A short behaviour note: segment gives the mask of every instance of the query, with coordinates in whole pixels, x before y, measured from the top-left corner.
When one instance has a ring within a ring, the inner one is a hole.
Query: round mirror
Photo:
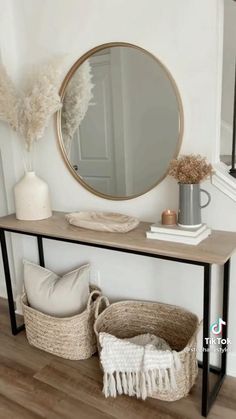
[[[105,198],[114,199],[130,199],[145,193],[158,184],[166,175],[170,160],[177,156],[181,144],[183,132],[183,112],[180,96],[176,85],[171,75],[161,62],[148,52],[139,47],[124,43],[113,43],[99,46],[88,52],[75,63],[65,78],[60,92],[63,103],[62,109],[57,113],[57,124],[59,141],[63,156],[71,172],[81,184],[92,192]]]

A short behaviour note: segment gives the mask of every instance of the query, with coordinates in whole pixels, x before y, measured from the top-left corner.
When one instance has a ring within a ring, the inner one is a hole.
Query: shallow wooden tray
[[[66,218],[70,224],[83,228],[98,231],[114,232],[125,233],[130,231],[137,227],[140,221],[137,218],[122,214],[109,212],[82,212],[78,212],[67,214]]]

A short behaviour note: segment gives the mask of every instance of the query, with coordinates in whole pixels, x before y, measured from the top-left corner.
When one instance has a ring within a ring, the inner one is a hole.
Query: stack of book
[[[152,239],[180,243],[194,245],[198,245],[201,241],[205,239],[211,234],[211,230],[206,224],[202,224],[199,228],[184,228],[177,225],[172,226],[164,225],[160,223],[155,224],[151,225],[150,230],[146,232],[146,236],[148,239]]]

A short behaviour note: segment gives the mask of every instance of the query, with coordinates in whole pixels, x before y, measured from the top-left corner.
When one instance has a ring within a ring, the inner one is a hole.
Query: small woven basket
[[[197,333],[199,329],[199,321],[197,316],[179,307],[175,306],[152,302],[130,301],[126,301],[118,302],[110,305],[108,300],[105,296],[100,296],[97,301],[95,316],[96,320],[94,326],[94,328],[97,338],[99,352],[101,350],[98,337],[100,332],[105,332],[120,338],[130,338],[141,334],[150,333],[166,340],[172,349],[178,352],[181,363],[181,369],[175,372],[175,377],[177,385],[176,390],[162,390],[158,385],[158,390],[149,397],[167,401],[174,401],[187,396],[190,390],[195,383],[198,373],[198,367],[196,355],[196,345]],[[107,307],[100,315],[99,312],[105,306]]]
[[[86,309],[81,313],[71,317],[63,318],[53,317],[42,313],[29,306],[25,293],[22,298],[22,304],[27,338],[30,345],[63,358],[74,360],[80,360],[89,358],[97,351],[96,338],[93,327],[95,319],[94,316],[95,311],[96,299],[101,293],[98,289],[91,289]]]

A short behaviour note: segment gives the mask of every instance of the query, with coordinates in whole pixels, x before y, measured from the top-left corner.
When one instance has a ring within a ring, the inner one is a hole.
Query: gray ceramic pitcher
[[[202,223],[201,218],[201,208],[205,208],[211,202],[211,197],[209,193],[205,190],[200,188],[200,184],[185,184],[179,183],[179,201],[178,224],[184,227],[195,228],[201,226]],[[208,199],[207,203],[201,206],[201,196],[200,198],[201,191],[207,195]]]

